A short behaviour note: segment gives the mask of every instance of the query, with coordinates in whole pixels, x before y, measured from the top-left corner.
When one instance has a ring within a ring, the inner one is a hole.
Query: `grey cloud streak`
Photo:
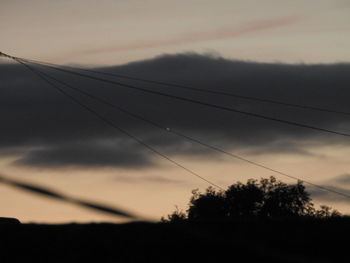
[[[326,201],[330,201],[345,202],[350,203],[350,199],[334,193],[320,189],[314,187],[310,187],[309,189],[308,187],[308,192],[310,193],[312,198],[315,198],[319,200]],[[350,195],[350,189],[344,187],[329,185],[323,185],[323,186],[335,191],[346,194],[346,195]]]
[[[48,167],[71,166],[86,166],[90,167],[101,166],[114,166],[135,167],[133,168],[148,166],[152,164],[152,161],[146,157],[146,155],[139,145],[132,145],[132,143],[126,143],[120,142],[116,143],[110,142],[107,144],[94,143],[92,140],[87,143],[84,142],[55,145],[51,147],[46,147],[42,149],[33,150],[29,151],[23,159],[19,159],[15,164],[22,165],[47,166]],[[124,151],[125,147],[132,147],[135,151]]]
[[[323,183],[318,184],[328,189],[330,189],[338,192],[350,196],[350,174],[345,173],[340,175],[339,175],[323,182]],[[308,187],[308,191],[311,195],[312,198],[315,198],[319,200],[326,201],[334,201],[345,202],[349,203],[350,202],[350,198],[327,191],[324,190],[313,186],[309,186],[305,185]]]
[[[340,175],[333,179],[334,182],[342,185],[349,185],[350,187],[350,174],[347,173],[345,174]]]
[[[0,69],[0,118],[2,125],[0,133],[0,155],[4,156],[15,153],[21,155],[15,164],[20,165],[56,167],[73,166],[109,166],[138,168],[154,165],[153,155],[140,145],[109,127],[52,89],[20,65],[10,64],[1,64]],[[119,66],[97,69],[109,72],[199,87],[288,102],[335,109],[350,112],[349,102],[350,64],[314,65],[305,65],[269,64],[238,61],[207,55],[185,53],[176,55],[166,55],[147,60]],[[56,77],[136,113],[161,124],[228,150],[243,149],[258,154],[266,151],[307,154],[307,143],[320,144],[347,144],[350,139],[273,122],[221,111],[142,93],[64,74],[55,72]],[[187,91],[180,89],[135,81],[120,80],[134,85],[179,95],[275,117],[345,132],[350,130],[350,116],[344,116],[303,110]],[[207,158],[216,157],[213,152],[201,146],[191,144],[180,138],[150,126],[76,93],[68,91],[118,125],[144,140],[166,154],[198,155]]]

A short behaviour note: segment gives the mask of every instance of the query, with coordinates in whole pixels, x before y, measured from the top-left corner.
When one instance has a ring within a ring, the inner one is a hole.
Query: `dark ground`
[[[238,221],[233,223],[213,222],[172,224],[160,223],[99,224],[38,225],[34,224],[0,224],[1,247],[0,262],[83,262],[89,260],[96,262],[237,262],[277,262],[350,262],[350,251],[349,247],[350,233],[350,218],[345,218],[321,220],[276,220],[254,221]]]

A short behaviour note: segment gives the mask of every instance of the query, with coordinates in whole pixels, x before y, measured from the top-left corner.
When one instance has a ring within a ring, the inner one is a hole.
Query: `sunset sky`
[[[98,68],[98,70],[171,83],[335,110],[349,113],[350,55],[350,0],[267,0],[263,1],[251,0],[191,0],[183,1],[153,0],[145,1],[127,0],[65,0],[55,1],[33,0],[2,0],[0,8],[1,52],[20,57],[59,64]],[[208,184],[153,153],[136,142],[113,129],[53,89],[24,67],[5,58],[0,58],[0,175],[43,186],[69,195],[126,209],[155,220],[173,211],[176,205],[185,210],[193,188],[204,191]],[[48,69],[44,71],[74,86],[79,87],[155,122],[230,152],[301,179],[350,194],[350,138],[270,121],[254,118],[126,89]],[[272,172],[224,155],[161,130],[72,92],[72,94],[104,116],[166,155],[211,181],[225,188],[236,181],[272,176],[289,183],[296,182]],[[350,114],[333,114],[182,90],[177,88],[113,78],[136,86],[190,98],[344,133],[350,133]],[[0,184],[0,216],[15,217],[24,222],[61,222],[118,221],[122,220],[35,195]],[[349,199],[308,187],[315,202],[329,205],[345,213],[350,213]]]

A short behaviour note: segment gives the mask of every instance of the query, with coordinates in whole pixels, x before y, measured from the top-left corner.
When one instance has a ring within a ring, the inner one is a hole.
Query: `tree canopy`
[[[305,189],[305,187],[300,180],[295,184],[287,184],[280,181],[273,177],[268,178],[263,178],[259,180],[249,179],[246,184],[238,182],[228,187],[226,191],[218,191],[209,186],[203,194],[197,189],[193,190],[186,213],[181,211],[177,208],[167,219],[162,218],[163,221],[177,222],[187,220],[191,221],[224,219],[227,220],[261,218],[280,218],[303,217],[316,217],[320,218],[329,217],[340,216],[339,212],[323,205],[318,211],[311,201],[310,195]]]

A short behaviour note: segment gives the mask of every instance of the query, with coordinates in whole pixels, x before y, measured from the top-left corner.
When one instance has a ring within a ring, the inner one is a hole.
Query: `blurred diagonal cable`
[[[140,219],[142,218],[134,214],[118,208],[112,207],[97,203],[79,199],[68,196],[42,186],[40,186],[23,182],[17,180],[11,179],[7,176],[6,177],[0,174],[0,183],[7,185],[35,194],[55,199],[69,203],[77,205],[82,207],[91,209],[97,212],[109,214],[115,216],[121,217],[125,217],[131,219]]]

